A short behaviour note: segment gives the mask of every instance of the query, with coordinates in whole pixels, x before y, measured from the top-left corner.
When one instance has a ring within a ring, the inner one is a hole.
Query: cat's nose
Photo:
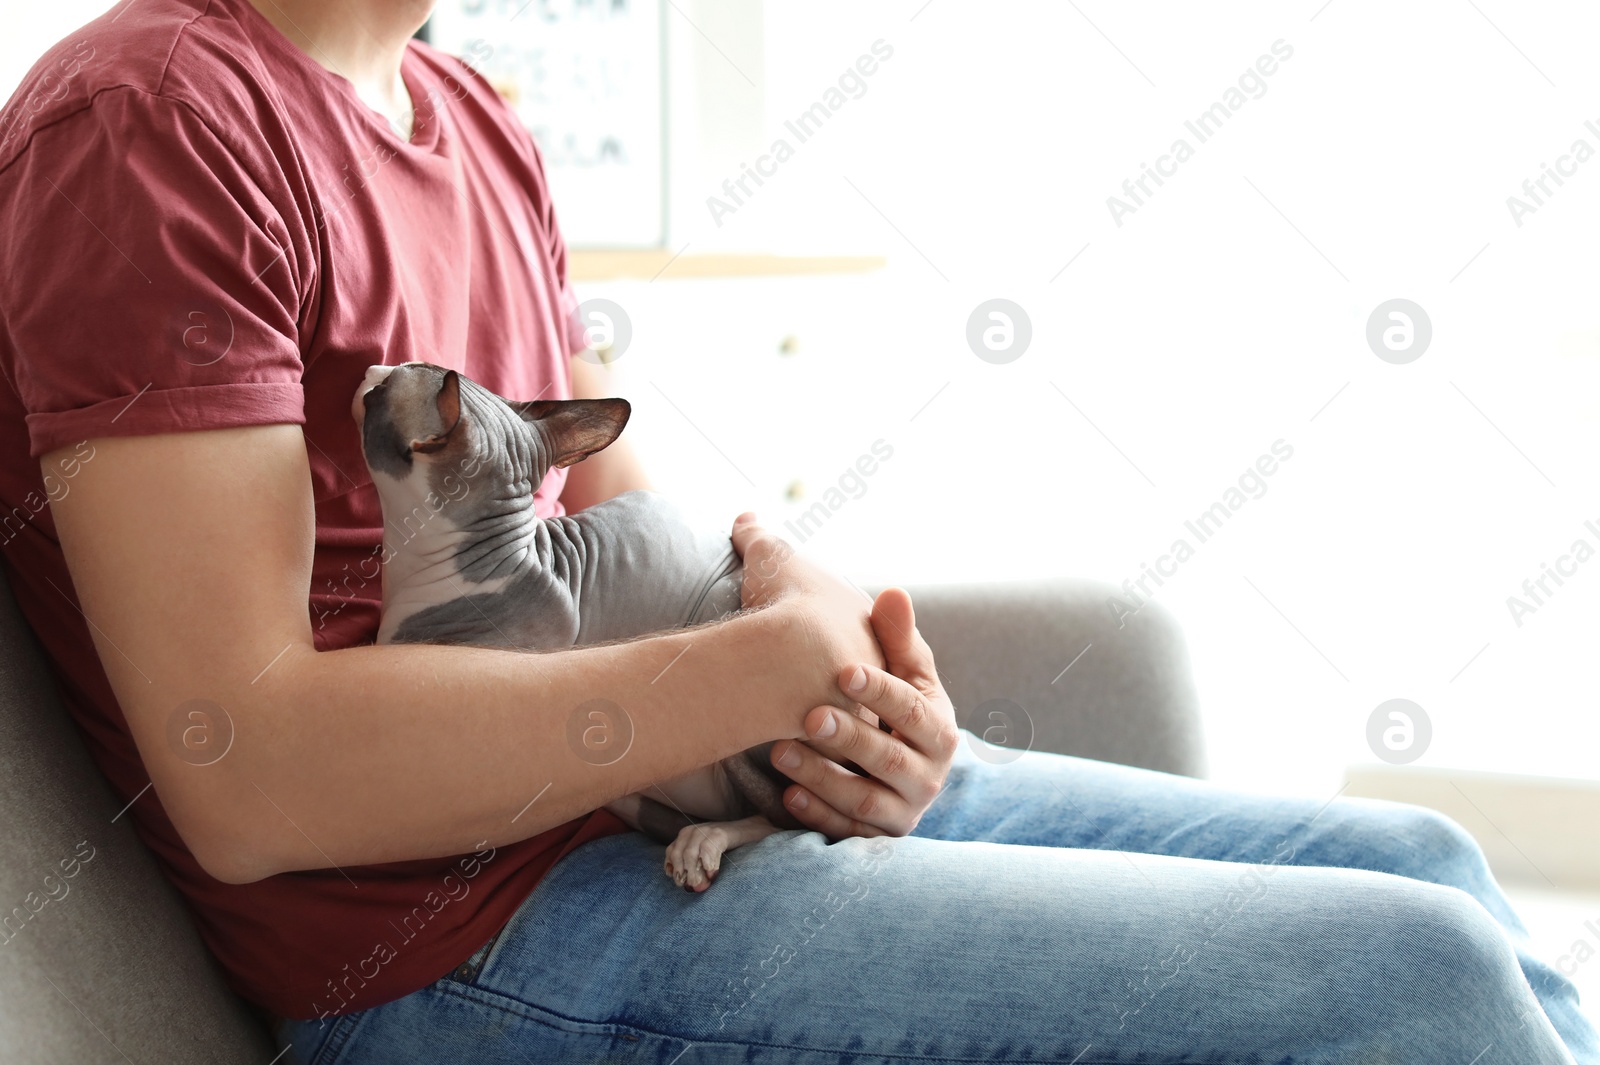
[[[352,415],[359,425],[363,419],[365,410],[364,398],[369,391],[384,381],[396,367],[389,365],[372,365],[367,371],[352,400]]]

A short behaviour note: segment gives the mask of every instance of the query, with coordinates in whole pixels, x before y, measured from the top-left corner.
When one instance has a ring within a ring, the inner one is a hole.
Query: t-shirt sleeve
[[[26,411],[32,456],[85,438],[305,422],[298,320],[304,286],[290,226],[263,185],[262,167],[246,168],[189,105],[129,88],[102,91],[88,108],[38,130],[0,177],[0,311],[12,360],[11,377]]]

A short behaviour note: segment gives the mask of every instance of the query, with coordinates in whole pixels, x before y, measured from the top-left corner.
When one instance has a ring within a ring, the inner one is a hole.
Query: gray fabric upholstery
[[[906,587],[913,600],[918,628],[930,645],[962,726],[981,736],[990,721],[974,719],[990,700],[1006,700],[1020,707],[1034,727],[1030,748],[1200,777],[1205,767],[1197,697],[1181,629],[1169,613],[1151,602],[1119,629],[1105,603],[1117,588],[1080,579]]]
[[[0,1060],[17,1065],[125,1060],[183,1065],[266,1065],[279,1053],[262,1024],[228,989],[193,929],[183,905],[123,819],[112,823],[119,809],[58,702],[34,641],[0,580],[0,917],[67,884],[67,895],[46,904],[0,945]],[[1152,605],[1117,631],[1103,605],[1108,587],[1068,582],[911,588],[919,620],[958,707],[967,713],[989,699],[1007,698],[1025,710],[1035,728],[1031,746],[1196,775],[1202,766],[1198,719],[1181,636],[1171,618]],[[85,840],[95,853],[70,880],[61,880],[61,864]],[[1092,646],[1063,676],[1059,672],[1091,642]]]
[[[90,1062],[237,1063],[264,1065],[276,1054],[263,1027],[223,983],[220,971],[200,941],[183,904],[136,837],[113,795],[90,759],[75,726],[59,704],[44,661],[6,585],[0,580],[0,879],[0,918],[12,918],[0,948],[0,1061],[22,1065],[83,1065]],[[63,879],[61,864],[85,840],[94,852],[71,879]],[[27,919],[30,892],[43,899],[58,895]]]

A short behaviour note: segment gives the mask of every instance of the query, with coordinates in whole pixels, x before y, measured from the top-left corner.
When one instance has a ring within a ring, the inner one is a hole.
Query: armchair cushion
[[[1193,776],[1204,774],[1204,758],[1197,698],[1182,632],[1170,613],[1151,602],[1119,628],[1105,601],[1117,591],[1110,585],[1076,579],[909,587],[920,631],[930,645],[962,725],[981,737],[992,724],[1012,733],[1003,743]],[[1021,708],[1025,718],[1012,723],[989,717],[986,709],[1016,717],[1008,705],[1002,699]],[[1031,724],[1031,737],[1019,735]]]

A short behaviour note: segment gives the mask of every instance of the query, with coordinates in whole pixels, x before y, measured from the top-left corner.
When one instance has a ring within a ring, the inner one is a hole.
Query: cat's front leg
[[[687,825],[667,848],[664,871],[679,886],[698,893],[708,888],[720,869],[722,857],[726,852],[763,839],[780,830],[763,816],[757,815],[733,821],[705,822]]]

